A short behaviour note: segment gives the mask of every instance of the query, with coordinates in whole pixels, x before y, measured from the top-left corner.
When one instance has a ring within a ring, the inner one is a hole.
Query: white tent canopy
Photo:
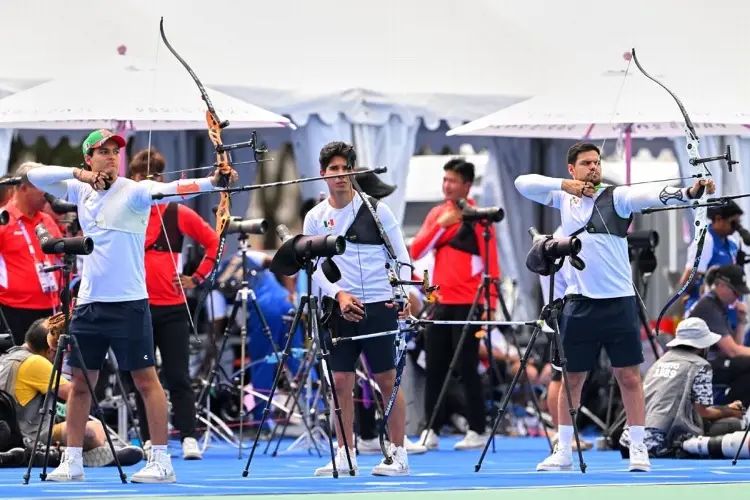
[[[15,94],[0,100],[0,127],[27,129],[89,129],[114,127],[117,122],[126,122],[131,129],[142,130],[173,130],[206,129],[206,106],[195,83],[185,71],[181,73],[121,70],[109,70],[106,84],[84,75],[57,79]],[[231,128],[269,128],[290,126],[290,121],[285,117],[208,88],[207,92],[220,119],[229,120]]]
[[[632,138],[684,137],[684,118],[674,99],[661,87],[647,78],[632,64],[628,72],[607,73],[594,78],[583,78],[577,86],[534,97],[449,131],[447,135],[460,135],[576,139],[601,139],[619,137],[627,126],[631,126]],[[699,135],[750,135],[750,100],[728,90],[721,92],[721,82],[693,83],[654,75],[676,94],[683,104]],[[640,63],[646,65],[639,53]]]

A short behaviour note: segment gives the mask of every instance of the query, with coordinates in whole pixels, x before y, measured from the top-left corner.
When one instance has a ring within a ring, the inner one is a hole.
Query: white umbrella
[[[87,130],[101,128],[115,128],[118,123],[126,123],[131,130],[187,130],[206,128],[206,106],[195,83],[187,72],[147,71],[135,71],[123,69],[93,75],[59,78],[20,92],[0,100],[0,128]],[[229,121],[232,129],[287,127],[295,128],[288,118],[229,96],[208,87],[207,92],[220,119]]]
[[[629,126],[631,138],[676,137],[684,136],[684,120],[676,103],[666,91],[640,73],[634,64],[625,78],[622,72],[590,77],[582,76],[579,84],[575,87],[531,98],[451,130],[446,134],[450,136],[498,136],[540,138],[585,139],[592,140],[621,137]],[[698,136],[721,135],[750,135],[750,100],[744,90],[726,92],[707,84],[705,80],[684,79],[671,82],[660,76],[655,76],[679,97],[693,122]]]

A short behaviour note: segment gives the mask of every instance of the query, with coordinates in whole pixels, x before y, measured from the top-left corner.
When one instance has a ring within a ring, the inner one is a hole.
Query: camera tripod
[[[498,298],[506,321],[512,321],[505,302],[498,279],[492,278],[489,273],[489,252],[491,237],[490,227],[493,222],[486,220],[478,221],[483,227],[484,261],[482,280],[476,292],[458,343],[456,347],[440,392],[437,401],[428,421],[427,430],[432,429],[448,391],[453,373],[459,361],[465,341],[471,330],[472,322],[476,317],[480,307],[479,300],[483,298],[485,304],[488,324],[492,322],[491,311],[491,294],[493,286]],[[503,380],[494,357],[491,342],[491,333],[488,325],[484,339],[490,368],[498,381]],[[525,378],[530,390],[532,402],[540,423],[544,425],[538,401],[528,377]],[[495,427],[491,435],[493,448],[495,452]],[[426,432],[421,444],[425,446],[428,435]],[[524,364],[518,371],[526,372]],[[512,338],[515,342],[515,333]]]
[[[268,339],[275,355],[279,357],[278,347],[275,342],[269,326],[259,306],[253,289],[249,287],[247,259],[248,237],[246,233],[239,233],[238,240],[240,247],[241,269],[241,285],[235,296],[232,309],[224,331],[224,335],[211,369],[208,380],[204,382],[196,402],[197,418],[201,418],[201,413],[206,412],[204,417],[207,424],[204,441],[204,450],[207,445],[212,426],[210,422],[212,418],[208,402],[209,392],[214,386],[219,370],[224,371],[220,364],[220,360],[228,342],[229,336],[238,314],[241,313],[239,324],[240,328],[240,354],[241,364],[239,372],[238,408],[239,426],[239,437],[237,441],[238,451],[238,458],[242,458],[244,413],[244,398],[247,393],[264,400],[266,398],[258,392],[245,389],[245,374],[248,368],[245,364],[247,340],[247,325],[249,320],[248,303],[252,304],[255,313],[261,324],[263,332]],[[268,398],[266,405],[272,404],[272,398]],[[231,379],[225,372],[224,377]]]
[[[578,410],[573,406],[566,366],[567,362],[565,356],[559,329],[558,318],[562,310],[563,303],[562,299],[554,300],[554,280],[556,272],[561,268],[564,261],[564,257],[555,262],[551,262],[550,284],[548,302],[541,312],[540,318],[553,329],[553,341],[559,357],[566,395],[577,447],[581,472],[585,474],[586,466],[583,460],[582,449],[580,445],[579,432],[576,421]],[[492,432],[493,436],[505,412],[514,388],[525,368],[534,345],[539,334],[543,328],[538,324],[534,329],[525,352],[521,359],[521,365],[514,375],[509,388],[504,397],[493,425]],[[489,440],[485,445],[478,462],[475,466],[475,472],[479,471],[489,446]]]
[[[71,355],[76,357],[93,402],[96,415],[104,428],[107,441],[114,458],[122,483],[127,485],[127,478],[121,467],[110,433],[106,431],[106,426],[103,413],[97,399],[86,369],[77,339],[69,334],[70,318],[70,276],[76,255],[65,253],[63,259],[63,264],[45,267],[44,272],[53,272],[61,269],[63,273],[63,286],[61,292],[62,312],[64,319],[64,331],[59,337],[55,359],[43,405],[40,412],[43,416],[40,420],[26,473],[24,475],[24,485],[29,483],[32,468],[41,436],[43,425],[48,424],[46,445],[42,472],[39,474],[42,481],[46,481],[49,455],[61,376],[63,368],[63,357],[65,352],[69,351]]]
[[[329,361],[330,352],[318,323],[318,315],[317,298],[312,293],[312,276],[315,269],[310,241],[305,246],[303,260],[306,273],[306,295],[302,296],[294,317],[283,353],[279,362],[269,396],[269,401],[273,400],[285,363],[290,354],[293,334],[297,329],[306,305],[308,310],[306,334],[308,340],[317,339],[319,351],[317,356],[318,374],[324,374],[323,367],[323,360],[325,360],[325,376],[320,376],[320,383],[324,386],[320,389],[325,394],[326,377],[329,382],[336,416],[342,433],[338,438],[343,443],[349,468],[349,476],[355,476],[355,472],[350,454],[346,433],[343,423],[342,414]],[[334,451],[333,432],[329,432],[328,437],[333,469],[332,473],[334,478],[338,478],[338,473],[336,461],[337,452]],[[242,474],[246,478],[259,440],[259,434],[256,434],[250,455]],[[265,405],[260,424],[261,428],[268,416],[269,405]],[[330,415],[330,411],[327,406],[327,419]]]

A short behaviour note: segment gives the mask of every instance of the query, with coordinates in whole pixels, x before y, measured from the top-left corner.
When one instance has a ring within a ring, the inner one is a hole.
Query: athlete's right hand
[[[364,306],[357,298],[343,291],[339,291],[336,295],[336,299],[338,302],[342,316],[346,321],[357,322],[364,318]]]
[[[101,191],[106,189],[111,184],[111,180],[107,174],[103,172],[97,172],[76,168],[74,171],[74,177],[81,182],[91,185],[96,191]]]
[[[571,195],[582,198],[583,197],[593,197],[595,191],[595,187],[593,183],[589,182],[570,179],[566,179],[562,181],[562,190]]]
[[[447,209],[438,217],[437,222],[441,227],[446,228],[453,225],[457,223],[461,220],[462,216],[462,212],[454,205],[456,204],[451,203],[448,209]]]

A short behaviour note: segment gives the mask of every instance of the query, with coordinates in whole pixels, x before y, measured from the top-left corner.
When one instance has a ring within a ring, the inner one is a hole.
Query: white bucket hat
[[[710,331],[705,321],[696,317],[691,317],[680,322],[677,327],[675,339],[669,342],[666,346],[671,347],[682,345],[693,347],[699,349],[705,349],[715,344],[721,339],[720,335]]]

